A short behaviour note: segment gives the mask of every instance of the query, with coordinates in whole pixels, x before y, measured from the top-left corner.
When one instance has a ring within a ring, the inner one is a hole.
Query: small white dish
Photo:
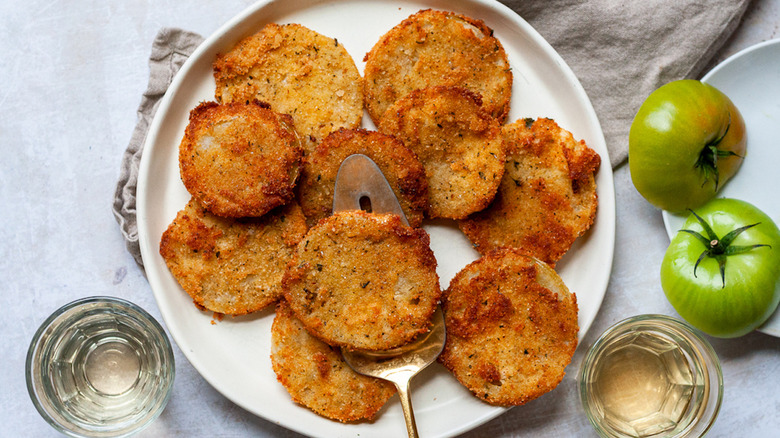
[[[714,68],[703,77],[702,81],[716,87],[732,100],[745,119],[747,134],[747,151],[741,167],[732,179],[723,186],[717,197],[736,198],[749,202],[768,214],[776,223],[780,224],[780,196],[776,193],[780,183],[780,174],[777,170],[777,164],[780,160],[780,39],[775,39],[749,47],[730,57]],[[671,239],[683,225],[687,216],[663,211],[663,219],[667,233]],[[780,311],[775,313],[758,331],[780,338]]]

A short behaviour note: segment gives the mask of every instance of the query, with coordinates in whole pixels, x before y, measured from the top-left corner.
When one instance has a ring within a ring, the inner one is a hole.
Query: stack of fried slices
[[[513,75],[502,44],[482,21],[450,12],[422,9],[388,31],[367,54],[362,78],[352,57],[338,41],[296,24],[269,24],[214,60],[215,99],[193,109],[179,149],[180,176],[192,198],[161,236],[160,251],[174,277],[199,308],[226,315],[248,314],[275,304],[271,358],[277,377],[297,402],[326,417],[346,422],[373,418],[395,391],[391,383],[356,374],[344,362],[339,348],[379,350],[397,347],[428,331],[436,305],[443,305],[448,336],[440,361],[465,386],[484,402],[504,406],[523,404],[557,387],[578,343],[577,301],[554,270],[555,264],[593,223],[597,206],[595,178],[601,157],[550,119],[521,119],[508,124]],[[357,211],[331,212],[336,174],[343,159],[356,152],[371,157],[385,174],[411,225],[405,227],[397,216]],[[454,220],[483,256],[460,271],[446,290],[441,291],[428,235],[421,227],[427,219]],[[377,130],[360,129],[365,108]]]

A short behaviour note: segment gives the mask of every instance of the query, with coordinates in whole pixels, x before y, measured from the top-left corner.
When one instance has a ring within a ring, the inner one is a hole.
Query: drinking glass
[[[26,377],[29,394],[37,410],[50,425],[69,436],[78,437],[118,437],[130,435],[144,428],[160,415],[169,400],[175,373],[174,358],[170,342],[163,329],[155,319],[137,305],[121,299],[109,297],[90,297],[71,302],[54,312],[37,330],[29,347],[26,363]]]
[[[591,423],[602,437],[614,438],[633,437],[678,438],[703,436],[710,428],[718,414],[723,394],[723,379],[719,359],[701,332],[685,322],[663,315],[640,315],[623,320],[606,330],[588,351],[581,367],[579,377],[581,403]]]

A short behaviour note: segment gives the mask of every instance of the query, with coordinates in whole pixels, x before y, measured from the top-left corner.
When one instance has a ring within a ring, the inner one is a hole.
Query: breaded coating
[[[506,171],[495,199],[488,208],[460,222],[460,227],[480,252],[484,254],[496,248],[506,246],[522,248],[552,266],[567,252],[576,239],[587,231],[594,221],[598,203],[595,175],[600,165],[600,156],[582,141],[575,141],[571,133],[561,128],[552,119],[540,118],[535,121],[531,119],[521,119],[502,128],[507,155]]]
[[[171,272],[183,289],[190,295],[197,306],[222,314],[239,315],[259,310],[277,301],[282,295],[281,281],[287,263],[291,260],[295,246],[307,232],[304,215],[295,202],[279,208],[260,218],[231,219],[218,217],[210,213],[193,198],[163,233],[160,245],[160,252]]]
[[[436,86],[411,92],[391,106],[380,121],[379,131],[394,136],[415,153],[425,169],[428,186],[428,203],[426,211],[429,217],[461,219],[488,206],[496,194],[503,175],[505,154],[499,123],[482,108],[479,96],[464,89],[455,87]]]
[[[505,248],[491,253],[470,264],[457,274],[444,294],[442,302],[447,330],[447,341],[439,361],[465,386],[479,398],[493,405],[506,406],[521,405],[554,389],[561,381],[576,349],[578,338],[578,308],[575,294],[569,292],[561,279],[550,266],[513,248]]]
[[[216,99],[221,102],[244,102],[256,99],[270,104],[273,110],[293,116],[296,128],[303,138],[303,143],[306,153],[310,152],[324,137],[340,128],[356,128],[360,126],[363,113],[363,94],[360,74],[352,57],[336,39],[324,36],[299,24],[288,24],[280,25],[271,23],[255,34],[245,38],[227,53],[219,54],[213,64],[214,75],[216,82]]]
[[[384,35],[365,56],[364,81],[365,105],[372,119],[377,124],[384,113],[394,102],[414,90],[437,85],[456,86],[468,89],[480,95],[486,111],[501,122],[505,121],[509,111],[512,88],[512,75],[507,57],[502,45],[493,35],[493,31],[482,21],[454,13],[427,9],[420,11],[407,18]]]
[[[441,294],[434,255],[429,245],[429,236],[423,229],[404,226],[397,215],[372,214],[361,211],[346,211],[335,213],[312,227],[300,243],[283,279],[284,294],[291,307],[308,331],[330,345],[357,349],[378,350],[394,348],[410,341],[417,335],[430,329],[432,316]]]
[[[373,418],[382,407],[397,391],[391,382],[361,375],[353,371],[344,360],[339,349],[328,345],[308,333],[289,307],[285,300],[281,300],[276,307],[276,312],[271,331],[271,361],[278,380],[287,390],[295,402],[305,406],[320,415],[343,422],[349,422]]]
[[[190,112],[189,122],[179,149],[179,162],[182,181],[190,194],[209,210],[218,216],[234,218],[262,216],[274,208],[294,199],[294,186],[298,178],[302,149],[290,117],[272,111],[264,105],[254,101],[248,104],[236,103],[222,105],[212,102],[202,103]]]
[[[383,173],[399,202],[411,226],[418,227],[422,224],[423,214],[427,201],[427,185],[424,169],[414,153],[393,137],[376,132],[360,129],[352,130],[342,129],[326,137],[313,152],[305,157],[297,190],[299,202],[310,226],[331,214],[334,194],[335,181],[341,164],[351,154],[363,154],[372,159]]]

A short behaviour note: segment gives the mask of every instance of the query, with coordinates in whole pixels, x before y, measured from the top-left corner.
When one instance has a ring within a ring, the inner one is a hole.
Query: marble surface
[[[0,84],[0,143],[3,153],[0,162],[0,276],[3,285],[0,303],[6,315],[0,322],[0,348],[7,353],[0,375],[0,436],[58,436],[40,417],[29,400],[24,380],[25,354],[32,335],[46,316],[61,305],[83,296],[110,295],[131,300],[161,318],[143,273],[126,251],[110,208],[122,154],[135,124],[135,112],[148,78],[147,58],[153,37],[162,26],[181,27],[207,36],[249,4],[250,0],[204,1],[191,4],[168,0],[88,0],[68,2],[30,0],[25,2],[3,2],[0,6]],[[612,276],[602,308],[584,341],[587,346],[608,326],[628,316],[644,313],[676,314],[664,298],[658,279],[659,265],[667,243],[660,212],[645,202],[632,186],[626,165],[616,168],[617,238]],[[770,437],[780,431],[780,396],[777,376],[780,372],[780,340],[758,332],[735,340],[710,339],[722,361],[726,390],[721,411],[710,437]],[[218,394],[191,366],[176,347],[177,373],[172,399],[161,417],[138,436],[194,437],[299,436],[271,422],[252,415]],[[579,408],[574,375],[584,356],[580,348],[565,379],[555,391],[527,405],[519,407],[464,435],[468,437],[561,436],[596,436]],[[780,37],[780,0],[755,0],[739,28],[713,63],[757,42]]]

